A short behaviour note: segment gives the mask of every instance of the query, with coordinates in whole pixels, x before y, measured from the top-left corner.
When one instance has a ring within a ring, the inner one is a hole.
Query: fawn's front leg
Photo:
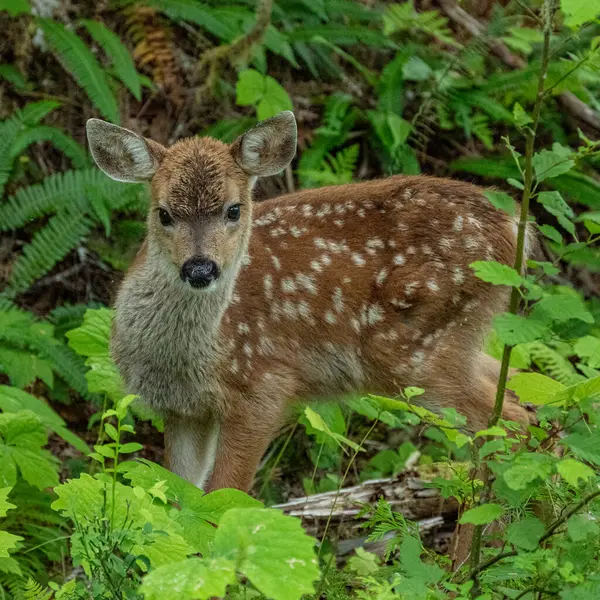
[[[255,411],[239,412],[225,416],[221,424],[219,442],[213,471],[206,487],[207,492],[222,488],[236,488],[249,493],[253,480],[261,459],[282,422],[281,412],[275,408],[271,407],[256,407]]]
[[[198,487],[203,489],[213,469],[219,436],[219,422],[212,416],[207,414],[203,419],[171,416],[165,418],[165,457],[166,467]]]

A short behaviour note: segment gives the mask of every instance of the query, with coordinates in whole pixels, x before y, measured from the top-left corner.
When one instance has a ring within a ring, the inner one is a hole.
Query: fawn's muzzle
[[[206,287],[219,277],[220,273],[220,269],[214,261],[199,257],[195,257],[186,261],[181,268],[180,272],[180,276],[183,281],[188,283],[195,288],[202,288]]]

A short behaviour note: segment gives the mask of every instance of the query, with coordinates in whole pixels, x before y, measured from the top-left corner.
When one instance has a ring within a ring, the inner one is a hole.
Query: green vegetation
[[[467,600],[596,600],[600,595],[600,141],[600,34],[600,8],[591,0],[515,0],[499,3],[427,3],[344,0],[129,0],[65,3],[42,0],[0,0],[0,22],[5,39],[0,45],[0,412],[0,599],[202,600],[207,598],[304,600]],[[85,119],[97,115],[167,143],[186,135],[210,135],[229,142],[257,121],[292,108],[299,122],[299,152],[291,170],[260,185],[259,196],[398,173],[452,176],[491,186],[485,196],[499,210],[515,215],[515,198],[521,202],[518,255],[513,268],[486,260],[471,265],[480,280],[512,289],[510,305],[495,321],[485,351],[503,361],[497,403],[487,429],[470,436],[460,430],[465,418],[452,409],[435,415],[411,402],[424,390],[407,387],[398,398],[351,398],[343,409],[333,404],[301,407],[296,420],[266,454],[253,497],[232,489],[207,494],[160,467],[160,419],[124,391],[108,347],[113,289],[143,238],[147,188],[114,183],[94,167],[84,143]],[[336,507],[349,488],[375,478],[394,478],[389,489],[417,475],[439,504],[428,510],[423,493],[413,520],[382,482],[370,502],[354,502],[344,521]],[[294,497],[331,491],[329,511],[302,521],[271,506]],[[525,434],[500,418],[505,386],[536,411],[537,423]],[[544,259],[522,262],[526,223],[538,230]],[[455,546],[438,542],[444,530],[454,530]],[[432,530],[425,521],[441,514],[443,505],[451,507]],[[366,534],[349,556],[343,544]]]

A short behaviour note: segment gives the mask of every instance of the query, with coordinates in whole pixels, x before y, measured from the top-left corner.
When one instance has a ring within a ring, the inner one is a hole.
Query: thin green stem
[[[526,143],[524,179],[524,188],[522,194],[520,216],[518,225],[516,251],[514,263],[514,268],[518,273],[522,273],[530,201],[534,184],[533,161],[536,135],[540,119],[541,111],[545,97],[544,87],[550,58],[550,44],[553,27],[554,15],[558,8],[556,0],[545,0],[542,10],[544,21],[544,39],[542,61],[531,127],[526,132]],[[496,425],[501,417],[503,408],[507,378],[512,350],[512,346],[504,345],[499,378],[494,408],[489,423],[489,427]],[[477,574],[480,560],[483,526],[479,525],[474,528],[471,553],[471,572]],[[491,483],[487,467],[484,466],[483,475],[485,486],[482,495],[481,504],[487,503],[491,494]],[[511,293],[509,305],[509,312],[513,314],[517,313],[520,301],[520,290],[514,286]],[[471,591],[471,597],[475,598],[479,593],[479,585],[476,577],[475,583]]]
[[[340,491],[344,484],[351,467],[356,457],[361,450],[365,442],[374,429],[379,420],[380,419],[376,419],[360,442],[357,448],[350,459],[337,489],[325,527],[322,537],[319,552],[319,557],[326,536],[328,531],[336,503],[339,497]]]

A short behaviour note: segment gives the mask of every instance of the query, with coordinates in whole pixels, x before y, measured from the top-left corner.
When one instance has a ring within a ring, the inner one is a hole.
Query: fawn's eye
[[[173,224],[173,219],[169,212],[164,209],[160,208],[159,211],[159,218],[162,225],[166,227]]]
[[[241,215],[241,206],[240,204],[237,204],[230,206],[227,212],[227,220],[233,222],[235,222],[239,220]]]

